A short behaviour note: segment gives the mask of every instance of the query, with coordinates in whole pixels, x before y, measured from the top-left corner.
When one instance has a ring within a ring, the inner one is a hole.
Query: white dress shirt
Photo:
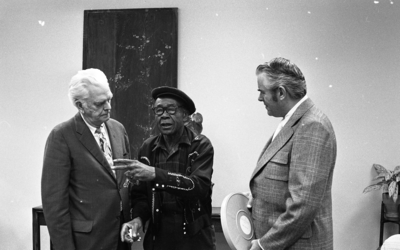
[[[82,114],[81,115],[81,116],[84,121],[88,127],[95,139],[100,148],[101,148],[100,139],[100,134],[98,133],[96,133],[97,128],[93,126],[86,122],[86,121]],[[108,145],[110,146],[111,151],[112,153],[112,149],[108,133],[104,123],[102,123],[100,127],[101,132],[104,134],[106,140]],[[113,170],[114,176],[115,174],[115,170]]]
[[[276,139],[275,138],[281,130],[291,117],[300,105],[307,99],[308,99],[308,96],[306,95],[297,103],[296,104],[296,105],[292,107],[282,120],[278,125],[278,126],[274,133],[272,140]]]
[[[278,126],[274,133],[272,140],[274,140],[277,135],[278,135],[281,130],[285,125],[297,109],[306,99],[307,101],[308,96],[306,95],[294,106],[289,111],[278,125]],[[260,242],[260,239],[258,239],[257,242],[261,249],[264,250],[266,250],[261,246]]]

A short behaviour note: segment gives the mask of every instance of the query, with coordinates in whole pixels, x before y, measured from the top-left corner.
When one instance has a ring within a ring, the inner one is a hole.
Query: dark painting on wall
[[[83,69],[92,68],[97,68],[103,71],[109,79],[110,87],[113,94],[111,117],[122,123],[126,128],[131,144],[131,151],[132,157],[136,158],[138,150],[145,139],[152,134],[154,115],[151,109],[153,102],[150,91],[157,86],[170,86],[177,87],[177,48],[178,44],[177,35],[177,8],[158,8],[154,9],[130,9],[108,10],[84,10]]]

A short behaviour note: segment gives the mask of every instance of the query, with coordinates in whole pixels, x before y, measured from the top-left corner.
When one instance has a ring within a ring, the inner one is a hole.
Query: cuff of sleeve
[[[168,172],[165,170],[157,168],[155,168],[155,172],[154,187],[157,189],[166,189],[165,181],[168,177]]]
[[[195,185],[193,181],[189,178],[177,173],[172,173],[162,169],[156,168],[155,169],[155,170],[154,188],[163,190],[169,188],[178,189],[186,191],[189,191],[193,189]]]
[[[260,239],[258,239],[257,242],[259,246],[262,250],[266,250],[261,246],[260,242]]]

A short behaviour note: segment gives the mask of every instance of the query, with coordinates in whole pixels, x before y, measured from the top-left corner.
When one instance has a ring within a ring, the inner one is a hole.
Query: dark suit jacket
[[[42,176],[42,200],[44,215],[53,245],[55,250],[68,250],[72,249],[91,250],[109,250],[117,248],[121,219],[120,205],[123,204],[125,221],[129,219],[129,191],[122,186],[125,178],[121,171],[117,171],[117,181],[104,155],[92,134],[79,113],[75,117],[55,127],[48,137],[45,149]],[[111,119],[105,123],[108,130],[111,145],[114,158],[130,158],[129,141],[124,126],[115,120]]]
[[[336,156],[336,138],[330,121],[321,111],[316,108],[311,100],[307,99],[298,108],[281,131],[273,141],[269,140],[259,159],[250,181],[250,188],[254,199],[252,213],[256,236],[264,248],[269,250],[298,249],[318,249],[329,250],[333,248],[332,206],[331,191],[332,179]]]

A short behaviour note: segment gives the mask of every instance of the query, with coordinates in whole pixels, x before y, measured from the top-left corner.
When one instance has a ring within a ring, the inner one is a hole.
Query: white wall
[[[211,140],[215,149],[214,195],[212,204],[218,207],[228,193],[248,190],[248,181],[263,146],[280,120],[268,116],[262,104],[257,101],[258,94],[255,73],[256,66],[276,56],[288,57],[301,68],[306,78],[310,97],[330,118],[336,131],[338,142],[338,154],[333,186],[334,232],[335,249],[376,249],[378,245],[380,198],[380,192],[362,194],[362,190],[367,186],[374,175],[371,166],[376,162],[393,169],[400,161],[399,104],[400,80],[400,2],[396,0],[310,1],[234,0],[113,0],[35,0],[0,0],[0,109],[0,158],[2,173],[0,177],[0,249],[32,249],[31,208],[41,204],[40,191],[41,168],[44,145],[48,134],[55,125],[71,117],[76,112],[67,99],[67,83],[82,65],[83,23],[83,11],[87,9],[108,9],[179,7],[179,87],[194,99],[199,112],[204,116],[204,132]],[[387,227],[393,233],[398,230]]]

